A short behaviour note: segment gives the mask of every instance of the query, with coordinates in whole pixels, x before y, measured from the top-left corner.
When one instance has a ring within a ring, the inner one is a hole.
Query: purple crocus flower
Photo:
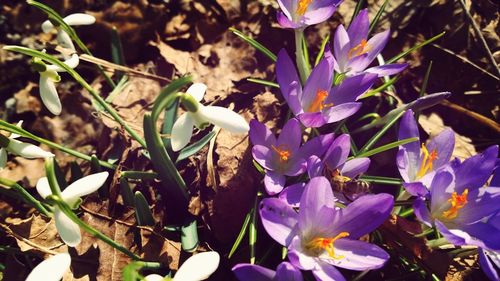
[[[309,0],[277,0],[281,10],[277,12],[277,20],[280,25],[285,28],[294,28],[292,29],[304,28],[308,26],[320,23],[330,18],[335,11],[337,7],[343,0],[323,0],[319,1]]]
[[[252,154],[255,160],[263,167],[267,170],[264,180],[266,191],[271,195],[281,192],[285,184],[286,176],[296,176],[305,172],[306,168],[306,160],[312,155],[322,156],[333,140],[334,136],[333,134],[322,135],[310,140],[301,147],[302,135],[300,125],[297,119],[293,118],[288,121],[284,126],[278,138],[276,138],[270,130],[263,124],[255,120],[250,121],[250,139],[253,145]]]
[[[357,158],[347,161],[348,156],[350,152],[350,136],[346,134],[342,134],[335,139],[325,153],[322,160],[318,157],[314,155],[309,158],[307,162],[307,169],[309,177],[312,178],[320,176],[324,176],[330,180],[334,188],[335,197],[342,203],[347,203],[356,199],[361,194],[350,194],[350,190],[341,190],[340,185],[347,183],[366,171],[369,167],[370,163],[370,159],[365,157],[361,158]],[[285,188],[279,197],[292,206],[297,207],[300,201],[305,184],[303,183],[298,183]]]
[[[302,281],[303,277],[301,271],[288,262],[282,262],[277,267],[276,271],[257,265],[249,264],[238,264],[231,269],[240,281]]]
[[[491,281],[500,281],[500,271],[499,273],[500,265],[500,251],[498,250],[479,249],[479,261],[481,268]],[[496,228],[496,233],[500,233],[500,213],[498,213],[489,219],[488,218],[488,223]],[[495,183],[493,179],[490,183],[491,186],[500,186],[500,182],[496,182]],[[494,176],[500,176],[499,168]]]
[[[419,142],[413,142],[400,146],[397,155],[397,165],[400,173],[404,181],[403,187],[411,194],[417,196],[421,196],[428,193],[428,188],[436,172],[449,163],[455,144],[454,133],[452,129],[446,129],[430,140],[427,144],[419,144]],[[419,133],[417,124],[413,115],[413,110],[406,111],[401,120],[398,136],[399,140],[416,137],[419,138]]]
[[[370,24],[367,9],[364,9],[356,16],[346,32],[343,25],[338,26],[334,38],[334,53],[335,61],[334,66],[336,72],[345,74],[347,76],[355,75],[364,72],[375,73],[380,77],[399,73],[407,67],[407,63],[397,64],[390,64],[367,68],[383,49],[388,41],[390,34],[390,29],[377,34],[368,40],[368,36]]]
[[[352,115],[358,111],[361,106],[361,102],[357,102],[358,98],[366,92],[373,84],[377,77],[375,74],[365,73],[344,79],[342,83],[332,88],[333,72],[333,60],[331,56],[325,56],[312,71],[305,84],[303,89],[300,83],[300,80],[292,60],[284,49],[279,52],[276,64],[276,68],[277,80],[284,98],[287,102],[294,115],[307,127],[319,127],[325,124],[340,121]]]
[[[393,206],[393,197],[388,194],[366,195],[361,197],[342,210],[335,207],[335,199],[329,181],[324,177],[314,177],[306,186],[300,202],[300,208],[297,213],[293,207],[278,198],[267,198],[262,201],[260,207],[260,213],[263,225],[269,235],[280,244],[288,248],[288,257],[291,263],[296,267],[303,270],[311,270],[317,280],[345,280],[343,276],[334,266],[353,270],[368,270],[382,267],[390,256],[382,249],[375,245],[357,240],[362,236],[372,231],[382,224],[389,215]]]
[[[492,250],[500,250],[500,235],[493,235],[498,232],[496,227],[490,222],[484,222],[485,219],[499,212],[500,187],[494,186],[482,187],[491,175],[497,160],[498,146],[491,146],[482,153],[466,159],[461,164],[459,160],[453,161],[448,167],[436,173],[431,184],[429,193],[416,199],[414,203],[415,214],[421,221],[430,226],[435,225],[445,238],[454,245],[473,245]],[[427,197],[430,202],[428,210],[425,201]]]

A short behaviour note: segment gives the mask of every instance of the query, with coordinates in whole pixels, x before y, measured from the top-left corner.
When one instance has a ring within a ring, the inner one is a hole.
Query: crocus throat
[[[370,49],[371,48],[366,39],[362,39],[362,41],[356,46],[350,49],[348,53],[348,58],[351,59],[351,58],[359,56],[368,52]]]
[[[282,144],[277,147],[273,145],[272,144],[272,149],[279,155],[281,163],[282,162],[286,162],[290,159],[291,155],[291,151],[290,150],[285,144]]]
[[[468,193],[468,189],[465,189],[461,195],[458,195],[457,192],[453,192],[450,199],[447,201],[451,203],[451,206],[449,210],[443,212],[443,217],[447,219],[452,219],[456,218],[458,214],[458,210],[462,208],[468,203],[467,198]]]
[[[302,16],[304,15],[307,10],[309,5],[310,5],[313,0],[299,0],[298,2],[298,6],[296,12],[297,15]]]
[[[326,251],[331,258],[336,259],[341,259],[345,257],[343,256],[336,256],[334,252],[334,242],[339,239],[349,236],[349,232],[342,232],[337,235],[337,236],[329,238],[317,237],[309,241],[305,246],[306,250],[308,251],[312,251],[315,255],[320,255],[322,251]]]
[[[420,168],[416,176],[417,178],[418,179],[422,177],[428,172],[433,170],[433,161],[437,159],[438,159],[438,154],[436,149],[432,150],[430,153],[424,144],[422,144],[421,149],[421,151],[423,155],[423,157]]]
[[[319,89],[317,92],[315,97],[307,109],[307,112],[318,112],[324,109],[324,108],[331,107],[335,104],[331,103],[327,104],[324,103],[326,99],[328,96],[328,91]]]

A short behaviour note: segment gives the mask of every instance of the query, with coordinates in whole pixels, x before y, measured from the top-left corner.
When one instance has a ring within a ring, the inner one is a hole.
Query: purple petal
[[[301,271],[288,262],[283,262],[278,265],[276,273],[276,277],[275,280],[278,281],[302,281],[303,277]],[[256,280],[261,280],[259,279],[253,279]]]
[[[432,227],[433,223],[432,225],[433,220],[427,207],[427,206],[426,202],[420,197],[415,199],[413,206],[415,215],[419,220],[427,225],[427,226]]]
[[[303,17],[303,22],[308,25],[314,25],[323,22],[327,20],[332,16],[335,11],[337,6],[333,4],[340,1],[331,1],[326,0],[328,1],[313,1]],[[320,2],[328,3],[332,3],[328,6],[318,7],[314,7],[315,3],[318,3],[323,4]]]
[[[363,73],[366,68],[370,63],[368,56],[369,55],[365,53],[365,54],[358,55],[349,59],[349,60],[346,67],[347,72],[346,75],[349,76],[359,75],[359,74]]]
[[[496,250],[500,250],[500,235],[492,235],[493,233],[497,233],[498,229],[489,224],[481,222],[469,225],[464,225],[460,226],[460,229],[450,229],[437,219],[435,222],[437,228],[444,237],[451,243],[458,246],[465,245],[472,245],[480,247],[485,248]]]
[[[350,147],[351,145],[350,140],[350,136],[346,134],[342,134],[336,138],[330,147],[325,154],[324,159],[325,163],[329,169],[335,169],[339,167],[345,163],[350,152]]]
[[[415,111],[420,110],[422,110],[433,106],[439,103],[444,99],[445,99],[451,95],[451,93],[449,92],[438,92],[440,93],[435,93],[431,94],[421,97],[414,101],[406,105],[405,109],[411,109]]]
[[[397,161],[399,171],[404,180],[408,182],[415,180],[417,172],[420,166],[420,145],[418,141],[415,141],[401,146],[398,152]],[[398,134],[398,140],[401,140],[409,138],[419,137],[419,133],[417,124],[413,115],[413,110],[409,110],[404,113],[401,119],[400,126]]]
[[[325,111],[324,115],[327,116],[327,123],[332,123],[340,121],[346,119],[346,118],[351,116],[357,112],[360,108],[362,104],[360,103],[362,102],[347,102],[349,103],[344,103],[330,108]]]
[[[295,81],[290,84],[288,96],[285,99],[287,102],[291,110],[296,116],[303,112],[302,105],[301,107],[300,101],[302,94],[302,89],[300,83],[296,81]]]
[[[431,191],[431,202],[430,207],[431,213],[436,210],[442,207],[442,205],[446,204],[452,193],[448,193],[447,190],[452,190],[454,182],[453,181],[453,174],[447,171],[440,171],[435,175],[433,180],[431,184],[430,193]]]
[[[369,89],[373,84],[377,78],[377,75],[369,73],[366,73],[346,78],[342,82],[342,83],[334,87],[330,92],[330,94],[324,103],[332,103],[335,105],[339,105],[344,103],[353,102],[355,101]]]
[[[292,229],[296,226],[298,216],[293,208],[278,198],[266,198],[268,199],[263,199],[260,205],[260,214],[263,225],[269,235],[280,244],[284,246],[288,245],[293,237]]]
[[[386,30],[386,31],[376,34],[370,39],[368,41],[368,46],[370,46],[370,48],[367,53],[369,62],[373,61],[376,57],[383,49],[387,43],[389,39],[390,34],[390,30]]]
[[[348,61],[348,54],[350,47],[350,41],[349,36],[343,25],[339,25],[335,33],[334,38],[333,47],[334,45],[334,52],[335,58],[338,64],[339,69],[338,72],[346,72],[345,68]]]
[[[347,31],[351,42],[350,43],[351,48],[357,46],[362,40],[367,38],[370,24],[368,16],[368,10],[363,8],[353,20],[350,25]]]
[[[317,263],[316,259],[304,253],[303,252],[301,243],[301,239],[297,236],[295,236],[292,240],[288,248],[288,257],[291,263],[296,267],[303,270],[311,270],[316,267]]]
[[[284,175],[271,171],[267,171],[265,176],[264,179],[265,188],[267,192],[269,195],[273,195],[277,194],[283,190],[285,183],[286,179]]]
[[[279,198],[287,203],[293,207],[299,207],[300,205],[300,200],[301,198],[306,184],[304,183],[297,183],[284,188],[283,191],[279,194]]]
[[[250,127],[249,136],[251,141],[253,145],[261,145],[269,147],[276,144],[276,139],[272,132],[263,124],[259,122],[255,119],[254,119],[250,121]]]
[[[294,10],[293,12],[294,6],[294,0],[277,0],[279,6],[283,14],[290,19],[292,19],[292,13],[296,12]]]
[[[433,162],[433,170],[436,170],[445,165],[449,163],[451,157],[454,149],[455,143],[455,135],[452,129],[450,128],[444,130],[436,136],[430,140],[426,146],[429,152],[436,150],[438,154],[438,158]]]
[[[465,188],[481,187],[487,180],[491,175],[496,165],[497,158],[498,154],[498,145],[493,145],[495,146],[491,146],[482,153],[471,157],[465,160],[458,167],[455,171],[456,178],[457,192],[461,192]]]
[[[311,156],[314,155],[321,157],[331,145],[333,143],[334,139],[334,133],[331,133],[327,134],[321,135],[310,140],[305,143],[300,149],[300,154],[302,158],[307,159]]]
[[[335,266],[352,270],[361,271],[371,269],[376,269],[382,267],[389,258],[389,255],[384,250],[377,246],[363,241],[348,239],[346,238],[335,241],[334,246],[336,255],[343,256],[343,258],[334,260],[330,260]]]
[[[316,112],[314,113],[303,113],[298,115],[297,117],[305,127],[309,127],[314,128],[320,127],[327,123],[322,113],[320,112]]]
[[[267,147],[262,145],[254,145],[252,149],[252,153],[253,157],[257,163],[263,167],[269,170],[274,170],[273,157],[274,151]]]
[[[298,119],[292,118],[285,124],[277,140],[276,145],[278,148],[283,147],[289,150],[292,154],[292,155],[296,153],[300,146],[302,139],[302,134],[300,125]]]
[[[340,167],[341,173],[342,175],[350,178],[354,178],[361,174],[362,174],[368,170],[370,163],[370,159],[368,158],[355,158],[346,162]]]
[[[258,265],[248,264],[238,264],[232,268],[233,272],[240,281],[253,281],[257,280],[268,281],[273,281],[276,274],[276,272],[272,270]]]
[[[436,228],[443,236],[449,242],[454,245],[461,246],[459,245],[464,245],[466,244],[465,240],[462,236],[466,236],[470,238],[470,236],[464,232],[460,230],[455,230],[454,233],[450,232],[450,231],[443,223],[438,220],[435,220],[435,224]]]
[[[500,276],[498,270],[497,271],[498,264],[497,266],[489,259],[488,254],[485,249],[479,249],[479,262],[480,266],[483,271],[488,277],[491,281],[496,281],[500,280]]]
[[[320,158],[314,155],[310,157],[307,162],[307,167],[308,175],[310,178],[322,176],[322,172],[324,167],[323,164],[323,163]]]
[[[292,60],[288,54],[285,49],[281,49],[277,56],[276,67],[276,71],[277,81],[280,86],[280,89],[285,99],[288,100],[288,95],[290,91],[290,85],[292,82],[296,82],[300,83],[300,79],[298,75],[294,64]]]
[[[349,232],[349,239],[356,239],[374,230],[386,220],[392,210],[394,201],[392,195],[386,194],[378,194],[374,195],[365,195],[360,197],[345,208],[338,210],[335,214],[334,226],[333,228],[340,232]]]
[[[470,224],[474,223],[500,211],[500,187],[491,187],[477,189],[473,190],[469,190],[468,195],[468,202],[459,212],[459,216],[455,218],[455,222],[462,224]]]
[[[297,156],[289,160],[289,162],[285,171],[284,172],[285,175],[290,176],[297,176],[305,172],[307,168],[307,163],[305,159],[301,157]]]
[[[316,279],[316,280],[321,281],[344,281],[346,280],[342,274],[333,266],[327,263],[318,263],[318,265],[312,272]]]
[[[296,23],[289,19],[283,12],[279,11],[277,13],[277,21],[281,27],[285,28],[289,28],[294,29],[299,28],[304,26],[304,24]]]
[[[427,196],[429,194],[429,190],[420,182],[414,182],[410,183],[403,183],[403,186],[408,193],[414,196],[423,197]]]
[[[327,57],[324,57],[312,71],[305,84],[301,103],[303,108],[307,110],[310,105],[316,98],[318,90],[329,92],[331,88],[333,76],[333,61]]]
[[[334,198],[331,186],[328,180],[324,177],[315,177],[310,180],[305,187],[300,202],[300,208],[298,220],[298,225],[302,233],[306,233],[313,229],[320,232],[323,231],[327,231],[331,229],[331,224],[334,214]]]
[[[378,77],[389,76],[402,72],[408,65],[407,63],[401,63],[399,64],[390,64],[373,67],[369,68],[365,70],[366,72],[373,73],[378,75]]]

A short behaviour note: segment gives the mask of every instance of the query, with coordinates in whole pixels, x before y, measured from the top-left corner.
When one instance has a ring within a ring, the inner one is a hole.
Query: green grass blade
[[[403,111],[396,115],[388,122],[370,139],[367,142],[359,151],[360,155],[361,154],[368,151],[387,131],[390,128],[402,117],[405,112]]]
[[[206,144],[210,142],[210,141],[216,134],[216,133],[213,129],[212,131],[203,137],[203,138],[196,142],[188,146],[181,150],[178,157],[176,161],[176,163],[189,157],[195,154],[203,148]]]
[[[249,228],[249,240],[250,258],[250,262],[251,264],[255,264],[256,256],[255,250],[257,241],[257,214],[258,202],[259,196],[257,195],[255,199],[252,216],[250,221]]]
[[[357,155],[356,158],[364,157],[368,157],[391,149],[396,148],[399,146],[416,141],[419,141],[419,138],[415,137],[416,138],[409,138],[394,142],[384,145]],[[354,157],[350,157],[351,160]]]
[[[277,56],[268,49],[262,45],[262,44],[255,40],[249,37],[240,31],[230,26],[229,30],[246,42],[261,52],[268,57],[274,62],[276,62],[277,58]]]
[[[308,72],[309,74],[311,70],[309,51],[305,37],[306,36],[302,36],[302,48],[304,56],[305,65],[308,70]]]
[[[228,258],[229,260],[236,251],[241,243],[241,242],[244,237],[248,227],[251,217],[252,217],[255,210],[252,208],[247,214],[245,217],[245,219],[238,235],[234,243],[233,244],[228,256]]]
[[[358,99],[364,99],[375,95],[376,94],[381,92],[389,88],[393,85],[399,80],[400,76],[398,75],[399,76],[394,76],[394,77],[384,82],[384,84],[383,84],[377,88],[372,90],[370,90],[365,94]]]
[[[279,88],[279,84],[271,81],[255,78],[247,78],[247,81],[252,82],[258,84],[259,84],[276,88]]]
[[[187,218],[187,223],[181,227],[181,245],[183,250],[187,252],[191,252],[195,251],[198,246],[199,242],[197,228],[197,223],[196,219],[192,216],[191,216]]]
[[[164,122],[161,130],[162,134],[167,137],[163,137],[163,142],[169,154],[169,155],[173,155],[173,152],[171,146],[171,141],[170,136],[174,124],[177,119],[178,108],[179,104],[178,100],[176,99],[172,104],[165,109],[164,114]]]
[[[414,46],[390,59],[386,61],[386,64],[390,64],[395,62],[401,58],[414,51],[435,41],[440,38],[444,36],[446,32],[443,31],[437,35]]]
[[[382,184],[393,185],[401,185],[403,181],[401,179],[388,177],[374,176],[363,175],[359,177],[361,178],[359,179],[372,183]]]
[[[133,194],[132,189],[130,186],[127,181],[127,179],[122,177],[121,179],[120,177],[120,192],[122,196],[123,201],[125,205],[130,207],[134,206],[134,192]]]
[[[330,34],[328,34],[322,41],[322,43],[319,51],[316,57],[314,66],[317,66],[324,54],[325,49],[330,39]]]
[[[381,7],[378,11],[374,18],[371,22],[369,31],[368,35],[369,34],[371,33],[378,22],[388,3],[388,0],[385,0],[382,6]]]
[[[431,60],[426,71],[423,82],[422,86],[419,92],[419,97],[423,97],[425,95],[427,88],[428,82],[430,75],[432,67],[433,62]],[[419,110],[415,112],[415,119],[418,121],[420,114],[421,111]]]
[[[146,199],[143,194],[139,191],[136,191],[134,195],[134,200],[135,212],[138,226],[154,226],[155,222],[148,203]]]

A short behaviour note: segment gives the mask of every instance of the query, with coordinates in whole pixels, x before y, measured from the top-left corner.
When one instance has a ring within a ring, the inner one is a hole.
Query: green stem
[[[24,188],[15,182],[7,179],[1,178],[0,179],[0,185],[3,185],[13,189],[14,190],[18,192],[26,203],[30,204],[35,208],[41,213],[46,216],[49,217],[51,216],[50,212],[42,205],[40,201],[36,199]]]
[[[446,238],[439,238],[437,239],[428,241],[427,244],[429,247],[434,249],[444,245],[450,244]]]
[[[153,172],[135,171],[122,171],[120,175],[125,178],[132,179],[148,179],[153,180],[157,178],[158,176],[158,174]]]
[[[304,55],[303,45],[302,43],[304,39],[303,29],[295,29],[295,34],[296,62],[301,80],[303,86],[309,76],[310,70],[306,62]]]
[[[414,237],[421,238],[419,237],[424,237],[433,233],[434,233],[434,229],[432,228],[430,228],[426,230],[421,233],[414,235]]]

